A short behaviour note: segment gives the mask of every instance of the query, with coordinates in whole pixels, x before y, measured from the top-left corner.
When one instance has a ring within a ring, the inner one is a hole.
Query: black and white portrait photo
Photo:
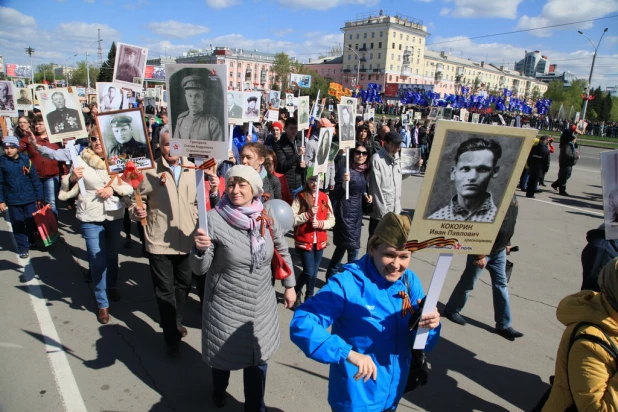
[[[453,109],[449,107],[443,109],[442,117],[440,118],[447,120],[451,120],[453,115]]]
[[[261,101],[261,92],[245,92],[243,100],[243,120],[247,122],[255,122],[259,121],[259,116]]]
[[[274,91],[274,90],[269,92],[269,104],[270,108],[274,109],[278,109],[280,106],[280,92],[278,91]]]
[[[13,90],[14,86],[11,81],[0,81],[0,116],[17,116],[16,102],[15,95]]]
[[[309,127],[309,120],[310,112],[309,114],[310,109],[309,104],[309,96],[302,96],[298,98],[298,130],[307,130]]]
[[[401,172],[403,175],[410,174],[419,174],[421,167],[421,148],[401,148],[400,154],[401,160]]]
[[[285,101],[286,107],[291,113],[294,109],[294,94],[290,93],[286,93],[286,99]]]
[[[96,118],[106,157],[106,161],[109,173],[123,173],[127,160],[132,160],[138,169],[148,169],[154,166],[153,158],[150,146],[147,139],[146,128],[143,118],[143,114],[141,109],[130,109],[103,113],[99,114]]]
[[[144,111],[146,116],[149,117],[154,117],[156,114],[156,98],[154,97],[146,97],[144,100]]]
[[[436,120],[438,115],[438,107],[431,107],[429,114],[427,118],[430,120]]]
[[[480,114],[478,113],[473,113],[472,116],[472,121],[470,122],[477,124],[479,123]]]
[[[122,108],[122,103],[123,97],[122,92],[118,85],[113,84],[108,82],[97,82],[96,84],[98,100],[99,104],[98,107],[100,112],[105,112],[119,110]]]
[[[33,104],[29,88],[20,88],[16,90],[16,106],[17,110],[32,110]]]
[[[426,219],[450,221],[463,221],[491,223],[495,220],[498,206],[503,199],[505,190],[513,173],[524,139],[520,138],[475,134],[448,130],[444,143],[442,152],[439,157],[437,168],[425,215]]]
[[[239,124],[243,122],[243,102],[244,92],[238,91],[228,91],[227,94],[228,120],[229,123],[235,124]]]
[[[355,119],[352,105],[339,104],[337,108],[338,109],[339,129],[339,145],[340,149],[349,148],[354,148],[355,140]]]
[[[227,123],[228,107],[226,101],[226,78],[227,74],[225,65],[190,64],[172,64],[166,66],[168,100],[168,114],[173,136],[171,142],[173,155],[179,154],[185,156],[194,155],[191,157],[212,156],[221,159],[227,158]]]
[[[618,150],[601,152],[601,173],[603,193],[604,222],[605,230],[605,240],[618,239]]]
[[[23,80],[21,79],[15,79],[14,82],[16,88],[25,88],[26,86]]]
[[[137,46],[130,45],[122,43],[117,43],[117,48],[114,71],[113,82],[122,84],[124,86],[134,88],[139,87],[141,90],[142,81],[143,77],[144,79],[148,49]]]
[[[330,127],[324,127],[320,129],[318,143],[318,147],[316,153],[316,157],[314,165],[314,175],[321,173],[325,173],[327,169],[332,139],[334,132],[334,128]]]
[[[78,96],[74,93],[69,92],[69,88],[60,88],[56,89],[38,91],[37,96],[49,137],[52,142],[60,141],[64,138],[69,137],[81,138],[87,136],[87,131],[81,110],[81,106]]]

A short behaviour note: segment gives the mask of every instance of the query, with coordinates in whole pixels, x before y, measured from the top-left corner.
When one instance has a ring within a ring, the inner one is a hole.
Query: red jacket
[[[308,195],[304,192],[301,192],[294,201],[292,207],[295,214],[295,228],[294,233],[295,247],[306,250],[311,250],[315,243],[317,251],[326,248],[328,238],[326,230],[333,227],[335,223],[335,219],[329,197],[324,192],[318,192],[318,211],[316,216],[311,217],[309,213],[314,203],[313,197]],[[313,228],[312,223],[314,219],[318,220],[321,224],[320,228]]]
[[[212,209],[214,207],[211,205],[210,198],[210,190],[211,188],[210,183],[208,179],[208,177],[205,173],[204,178],[205,176],[205,201],[206,209],[207,211]],[[220,199],[223,195],[225,191],[226,186],[225,185],[225,178],[221,176],[219,176],[219,183],[218,190]]]
[[[60,170],[58,161],[49,159],[43,156],[33,147],[30,144],[27,136],[24,136],[20,142],[20,151],[22,152],[27,151],[28,156],[31,160],[40,179],[44,179],[59,176]],[[54,150],[59,150],[59,145],[52,143],[46,138],[36,137],[38,144]]]
[[[291,193],[289,189],[287,180],[285,176],[285,175],[275,172],[274,171],[274,175],[279,179],[281,186],[282,200],[286,201],[289,205],[292,205],[292,200]]]

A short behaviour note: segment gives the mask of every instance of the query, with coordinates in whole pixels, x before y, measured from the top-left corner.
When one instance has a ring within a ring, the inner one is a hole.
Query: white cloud
[[[31,16],[27,16],[16,10],[11,8],[5,7],[0,7],[0,27],[5,27],[9,26],[14,27],[22,27],[31,26],[36,29],[37,25],[36,20]]]
[[[145,39],[142,46],[148,48],[148,58],[155,58],[159,56],[169,56],[174,57],[181,56],[183,52],[186,52],[191,49],[195,49],[195,46],[191,44],[184,45],[180,44],[173,44],[169,41],[165,40],[161,41],[152,39]]]
[[[450,3],[452,2],[454,6],[453,10],[448,15],[453,17],[466,18],[473,18],[494,17],[510,19],[515,19],[517,16],[517,11],[519,4],[524,0],[493,0],[489,1],[485,0],[446,0]],[[440,14],[445,15],[441,13],[446,10],[443,8]]]
[[[442,42],[449,42],[444,44],[428,45],[429,49],[439,52],[444,51],[454,57],[468,59],[477,62],[483,61],[508,68],[513,69],[515,62],[524,58],[525,52],[531,50],[525,48],[506,43],[477,43],[464,36],[448,38],[438,37],[434,39],[435,43]],[[557,64],[559,73],[566,71],[574,73],[577,77],[587,79],[593,54],[593,50],[577,50],[566,53],[552,50],[549,46],[545,47],[541,44],[536,50],[540,50],[542,54],[548,56],[550,64]],[[595,87],[599,85],[606,86],[618,84],[618,72],[616,72],[614,62],[618,61],[618,54],[598,54],[595,66],[593,80]]]
[[[55,35],[58,39],[76,42],[86,45],[97,39],[98,28],[101,30],[101,38],[111,43],[111,41],[116,41],[121,38],[121,33],[117,30],[112,28],[105,24],[76,22],[61,23],[55,31]]]
[[[148,24],[147,27],[149,29],[154,33],[162,37],[175,38],[179,39],[193,37],[210,31],[209,27],[171,20],[166,22],[153,22]]]
[[[439,16],[445,16],[449,14],[452,10],[453,9],[447,8],[446,7],[441,9],[439,14],[441,15]]]
[[[294,30],[290,28],[286,28],[282,29],[271,29],[271,32],[277,37],[283,37],[293,32]]]
[[[206,0],[206,4],[210,7],[216,9],[221,9],[229,7],[236,5],[240,3],[240,0]]]
[[[310,9],[322,11],[345,5],[368,6],[374,6],[378,4],[380,0],[278,0],[280,4],[286,7],[294,9]]]
[[[544,6],[540,14],[536,16],[532,16],[525,15],[520,18],[517,25],[517,29],[534,29],[554,25],[598,18],[614,12],[618,11],[618,0],[605,0],[597,2],[591,2],[579,0],[548,0]],[[547,37],[551,35],[551,30],[546,29],[532,31],[529,33],[538,37]],[[573,30],[574,28],[583,29],[589,28],[593,26],[593,22],[588,22],[577,25],[564,26],[563,28]],[[610,20],[605,22],[609,24]],[[598,22],[602,25],[604,22]]]

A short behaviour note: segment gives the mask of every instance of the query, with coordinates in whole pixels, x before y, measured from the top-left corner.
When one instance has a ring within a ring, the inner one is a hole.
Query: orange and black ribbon
[[[402,304],[402,310],[401,312],[402,318],[409,314],[411,315],[414,314],[414,310],[411,303],[410,299],[408,295],[405,291],[399,291],[398,293],[399,297],[401,297],[403,301]]]
[[[210,169],[211,168],[216,167],[217,164],[215,159],[209,159],[203,163],[199,166],[193,166],[183,165],[184,169],[185,168],[200,170]]]
[[[449,239],[442,237],[437,237],[421,242],[415,240],[409,241],[405,243],[405,249],[411,252],[414,252],[431,247],[443,248],[447,246],[455,246],[458,242],[458,240],[453,238]]]

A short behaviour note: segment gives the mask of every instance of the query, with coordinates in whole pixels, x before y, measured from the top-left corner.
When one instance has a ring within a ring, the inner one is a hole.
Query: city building
[[[618,97],[618,86],[607,86],[605,89],[605,91],[609,93],[612,97]]]
[[[316,71],[319,75],[332,82],[343,84],[343,73],[342,69],[343,57],[341,56],[334,57],[326,57],[313,60],[309,58],[309,62],[303,65],[308,68]]]
[[[77,68],[66,66],[56,66],[58,67],[54,67],[54,75],[57,77],[63,77],[66,79],[70,78],[72,71],[73,73],[76,69]]]
[[[538,74],[546,74],[550,72],[550,66],[549,60],[547,56],[541,55],[540,51],[527,52],[526,50],[524,59],[521,60],[515,63],[515,70],[522,74],[526,76],[533,77]]]
[[[579,79],[575,74],[568,72],[557,72],[556,71],[541,75],[537,74],[536,79],[544,83],[548,84],[556,80],[562,81],[565,87],[568,87],[572,85],[573,81],[578,80],[586,80],[584,79]]]

